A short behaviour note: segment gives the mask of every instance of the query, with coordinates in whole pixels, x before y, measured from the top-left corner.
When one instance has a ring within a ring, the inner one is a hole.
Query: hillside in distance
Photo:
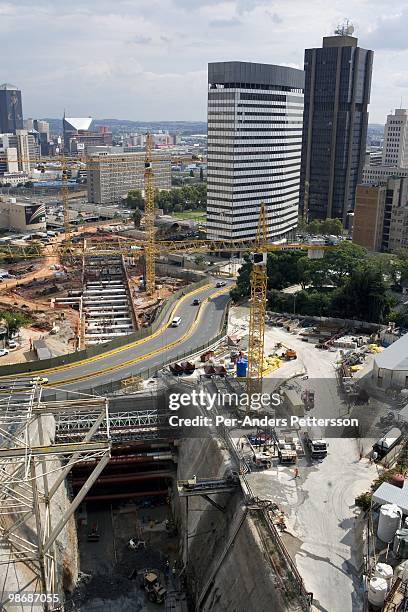
[[[91,130],[97,130],[99,126],[107,126],[113,134],[133,133],[143,133],[149,131],[154,133],[160,130],[167,131],[171,133],[180,133],[181,135],[202,134],[207,134],[207,122],[173,121],[164,121],[146,122],[134,121],[123,119],[93,119],[91,126]],[[54,118],[45,118],[44,120],[50,123],[50,132],[53,134],[62,134],[62,120]]]

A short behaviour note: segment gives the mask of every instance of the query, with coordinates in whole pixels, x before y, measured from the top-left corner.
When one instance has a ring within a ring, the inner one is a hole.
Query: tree
[[[329,272],[329,276],[332,283],[337,286],[341,286],[344,282],[345,278],[350,275],[352,271],[364,265],[367,258],[367,250],[348,241],[343,241],[337,246],[327,251],[324,256],[324,260],[327,266]]]
[[[392,312],[389,318],[392,321],[394,321],[397,327],[408,329],[408,306],[404,305],[399,311],[396,311]]]
[[[341,236],[343,232],[343,226],[342,222],[338,219],[326,218],[321,224],[321,234]]]
[[[136,208],[133,213],[132,215],[132,219],[135,227],[138,228],[139,228],[141,224],[142,214],[141,210],[138,208]]]
[[[311,221],[308,225],[308,233],[312,235],[317,235],[322,233],[321,230],[321,226],[322,222],[321,221],[316,219],[316,220]]]
[[[250,276],[252,269],[252,263],[248,254],[245,254],[243,258],[244,262],[239,271],[236,286],[230,291],[230,295],[233,300],[236,301],[243,297],[249,296],[250,290]]]
[[[268,254],[267,264],[268,284],[268,288],[282,289],[299,282],[300,281],[297,263],[300,258],[304,258],[304,254],[294,251],[284,251],[277,253],[272,253]]]
[[[205,257],[202,255],[197,255],[194,260],[195,264],[198,266],[202,265],[205,261]]]
[[[332,312],[334,316],[338,316],[346,318],[351,318],[380,323],[386,321],[390,313],[392,301],[387,289],[382,273],[370,265],[366,265],[355,268],[345,282],[343,286],[337,289],[333,296],[332,303]]]
[[[327,264],[323,258],[321,259],[308,260],[307,271],[307,277],[309,282],[313,287],[317,289],[321,289],[330,283],[330,277]]]
[[[133,209],[137,208],[142,209],[144,209],[144,199],[141,190],[137,189],[133,190],[130,190],[127,195],[126,200],[126,204],[129,208]]]
[[[21,327],[30,323],[30,319],[24,314],[18,312],[6,311],[2,311],[0,314],[0,319],[2,319],[6,322],[8,333],[9,338],[17,334],[18,331]]]

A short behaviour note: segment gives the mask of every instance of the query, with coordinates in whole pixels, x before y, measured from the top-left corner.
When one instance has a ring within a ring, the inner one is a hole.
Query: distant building
[[[0,85],[0,133],[15,133],[16,130],[23,129],[23,116],[21,91],[16,86],[7,83]]]
[[[366,163],[363,170],[362,181],[363,184],[386,184],[389,177],[395,176],[404,177],[408,176],[408,109],[396,109],[394,114],[387,115],[387,121],[384,132],[384,140],[381,160],[381,164],[374,165],[371,158]]]
[[[100,126],[97,132],[90,131],[90,127],[92,122],[92,118],[68,118],[64,116],[63,121],[63,128],[64,150],[66,154],[86,155],[88,146],[108,145],[112,145],[112,133],[104,126]]]
[[[46,215],[45,204],[41,203],[34,203],[20,202],[13,198],[0,196],[0,228],[10,230],[26,233],[41,231],[42,232],[46,230]]]
[[[207,234],[210,239],[253,239],[256,235],[261,202],[266,205],[268,238],[272,241],[287,238],[297,225],[298,215],[302,133],[304,72],[288,67],[245,62],[217,62],[208,64],[208,151],[207,174]]]
[[[111,154],[101,153],[90,156],[88,164],[87,178],[88,198],[89,202],[100,204],[108,204],[118,202],[132,189],[144,189],[145,153],[125,153]],[[170,159],[153,160],[154,187],[161,189],[171,189],[171,164]]]
[[[9,148],[14,148],[17,150],[18,164],[18,170],[29,174],[31,169],[39,158],[40,152],[39,146],[35,135],[24,129],[18,129],[14,133],[0,134],[0,151]]]
[[[4,185],[15,186],[22,183],[25,183],[29,178],[28,172],[20,171],[19,167],[17,149],[13,147],[3,148],[1,146],[1,139],[0,142],[0,185]]]
[[[366,165],[363,170],[363,174],[361,183],[367,185],[379,185],[377,184],[385,185],[390,177],[394,176],[401,177],[408,177],[408,168],[405,168],[379,165],[377,166]]]
[[[382,157],[383,155],[382,150],[378,150],[380,151],[368,151],[366,152],[365,161],[365,165],[376,166],[381,166],[382,162]]]
[[[302,166],[301,181],[301,206],[303,214],[308,219],[333,217],[340,218],[345,224],[348,212],[354,210],[356,188],[361,179],[365,157],[368,117],[368,105],[370,97],[373,52],[357,47],[358,39],[352,36],[353,28],[347,25],[338,29],[335,36],[324,37],[322,48],[306,49],[304,62],[305,74],[305,106],[303,126]]]
[[[356,195],[356,204],[354,217],[353,242],[373,251],[394,252],[399,249],[408,247],[408,178],[394,177],[388,179],[386,185],[358,185]]]
[[[18,162],[17,149],[12,147],[4,148],[0,147],[0,177],[7,173],[14,173],[19,171],[18,166]]]
[[[396,109],[394,114],[387,115],[387,121],[384,132],[384,140],[382,160],[382,164],[387,166],[402,167],[408,167],[408,109]]]

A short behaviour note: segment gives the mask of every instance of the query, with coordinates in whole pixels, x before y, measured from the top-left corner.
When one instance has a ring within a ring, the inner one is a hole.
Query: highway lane
[[[176,359],[178,355],[188,351],[192,353],[198,347],[209,341],[216,336],[219,331],[223,317],[229,298],[230,281],[224,289],[216,288],[214,280],[210,287],[205,287],[181,299],[170,316],[181,316],[181,326],[173,328],[166,325],[161,333],[148,337],[144,341],[99,356],[76,364],[71,364],[43,372],[40,376],[46,376],[50,382],[44,390],[47,395],[47,390],[53,387],[73,391],[79,391],[129,377],[154,366],[160,366],[164,363]],[[199,307],[192,304],[194,298],[199,298],[202,302]]]

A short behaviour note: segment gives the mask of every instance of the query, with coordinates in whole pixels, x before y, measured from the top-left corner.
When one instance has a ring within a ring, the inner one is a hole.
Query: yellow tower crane
[[[267,273],[267,254],[265,250],[267,243],[267,229],[266,208],[264,203],[261,203],[259,219],[256,238],[256,251],[252,253],[252,269],[250,277],[250,312],[248,346],[248,357],[247,388],[249,394],[262,392],[262,379],[264,355],[264,340],[266,305]]]
[[[154,177],[152,165],[152,140],[151,135],[148,131],[146,138],[146,148],[144,176],[145,206],[145,233],[146,237],[145,248],[145,283],[147,294],[153,294],[155,290],[155,228],[154,224],[155,220],[154,193]]]
[[[68,172],[64,154],[61,160],[62,175],[61,176],[61,196],[63,207],[64,235],[65,233],[65,246],[68,252],[72,246],[71,237],[71,233],[69,211],[69,202],[67,182],[68,180]]]

